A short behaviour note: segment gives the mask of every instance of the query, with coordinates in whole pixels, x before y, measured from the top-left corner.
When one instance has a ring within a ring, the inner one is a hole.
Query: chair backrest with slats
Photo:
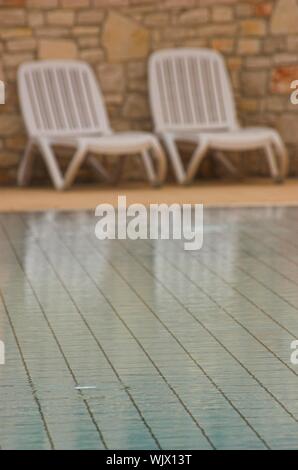
[[[46,136],[65,136],[109,134],[111,132],[103,99],[98,84],[91,68],[87,64],[76,61],[39,61],[41,62],[27,63],[22,65],[19,70],[18,83],[22,111],[27,129],[31,136],[41,135]]]
[[[178,131],[228,130],[238,126],[235,109],[235,104],[227,71],[222,56],[213,50],[196,48],[158,50],[151,56],[149,66],[150,99],[153,116],[157,132]]]

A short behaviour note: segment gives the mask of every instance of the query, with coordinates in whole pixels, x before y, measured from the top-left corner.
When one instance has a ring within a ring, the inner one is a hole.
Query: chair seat
[[[222,150],[240,150],[255,149],[268,143],[272,142],[273,139],[276,138],[277,132],[273,129],[265,127],[249,127],[247,128],[241,128],[228,131],[201,132],[190,134],[192,133],[181,134],[181,138],[188,141],[199,142],[203,140],[208,141],[209,147]]]
[[[100,152],[108,154],[115,154],[137,153],[150,148],[153,145],[158,145],[158,141],[154,135],[146,132],[118,132],[107,136],[82,138],[78,139],[80,143],[86,146],[89,151]]]
[[[233,149],[237,150],[246,149],[250,148],[253,149],[257,148],[271,142],[275,135],[276,131],[270,128],[260,127],[261,128],[252,127],[247,128],[243,128],[227,132],[211,133],[206,133],[206,137],[210,140],[210,146],[213,147],[219,148],[223,150],[225,149],[229,150]]]

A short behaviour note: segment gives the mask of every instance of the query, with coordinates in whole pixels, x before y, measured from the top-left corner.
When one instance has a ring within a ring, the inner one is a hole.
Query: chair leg
[[[167,149],[172,162],[175,173],[177,180],[180,184],[185,184],[186,182],[186,172],[183,166],[179,152],[177,146],[173,137],[169,135],[165,135],[164,137],[163,135],[164,142]]]
[[[224,154],[224,153],[220,151],[215,151],[214,154],[215,158],[231,173],[234,175],[238,175],[239,173],[237,169],[232,163]]]
[[[187,170],[186,182],[190,182],[194,179],[195,175],[197,172],[202,161],[206,155],[209,145],[210,144],[206,141],[200,143],[197,147],[194,152]]]
[[[89,155],[86,160],[88,165],[94,171],[101,181],[103,180],[104,181],[110,183],[111,181],[111,177],[99,160],[93,155]]]
[[[116,163],[115,168],[112,173],[112,175],[110,178],[110,182],[114,184],[118,184],[120,181],[123,174],[124,169],[127,158],[127,156],[126,155],[122,155],[118,157],[118,162]]]
[[[273,178],[276,182],[279,182],[280,180],[280,174],[277,163],[276,159],[271,143],[267,143],[264,147],[268,162],[270,170],[270,172]]]
[[[18,185],[21,186],[25,186],[29,184],[31,180],[32,172],[32,168],[34,159],[33,150],[34,144],[32,140],[30,139],[27,144],[24,155],[19,166],[17,178]]]
[[[160,182],[157,177],[152,160],[150,153],[146,150],[145,149],[142,153],[142,157],[143,161],[146,171],[148,178],[148,179],[153,186],[157,186],[161,183]]]
[[[281,138],[278,134],[273,135],[273,140],[272,142],[277,154],[279,159],[280,173],[280,181],[278,182],[283,182],[286,177],[287,177],[289,170],[289,157],[287,149]]]
[[[156,181],[154,185],[158,186],[162,184],[165,180],[167,175],[167,159],[164,151],[162,146],[159,141],[155,138],[153,138],[151,143],[152,157],[156,159],[157,164],[156,177]],[[149,153],[149,157],[151,158],[151,156]]]
[[[59,167],[50,143],[45,139],[39,139],[38,142],[41,152],[54,185],[57,190],[64,190],[64,179],[62,175],[61,171]]]
[[[63,189],[68,189],[73,183],[77,175],[80,168],[86,157],[87,151],[86,146],[82,145],[78,147],[76,152],[74,156],[69,165],[65,174]]]

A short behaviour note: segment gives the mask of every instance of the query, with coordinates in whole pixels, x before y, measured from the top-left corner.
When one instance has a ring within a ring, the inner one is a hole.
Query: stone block
[[[210,18],[210,13],[208,9],[206,8],[199,8],[195,9],[187,10],[179,16],[177,22],[181,24],[203,24],[207,22]]]
[[[298,34],[298,5],[296,0],[277,0],[275,8],[272,15],[271,24],[271,32],[274,34]]]
[[[15,52],[26,51],[30,51],[35,50],[37,46],[37,42],[35,38],[24,38],[20,39],[10,40],[7,43],[7,49],[10,51]]]
[[[26,0],[26,5],[28,8],[32,8],[45,9],[54,8],[58,7],[59,1],[60,0]]]
[[[245,96],[253,96],[255,97],[262,96],[266,93],[268,82],[267,71],[259,71],[253,70],[255,71],[246,71],[242,73],[242,89]]]
[[[280,117],[277,123],[277,127],[286,143],[291,144],[298,144],[297,121],[297,113],[286,113],[288,114],[283,113]]]
[[[244,36],[265,36],[267,31],[266,23],[265,20],[261,19],[247,19],[240,22],[241,34]]]
[[[102,10],[88,9],[89,10],[84,10],[77,13],[77,24],[80,25],[97,25],[101,24],[104,18],[104,13]]]
[[[26,19],[25,10],[23,9],[11,8],[9,9],[0,9],[0,22],[1,28],[3,28],[9,26],[24,26],[26,23]]]
[[[100,83],[102,89],[104,93],[118,93],[116,94],[122,93],[125,89],[125,80],[124,69],[122,65],[116,64],[104,64],[99,66],[97,70]]]
[[[141,94],[137,93],[131,93],[127,98],[124,105],[123,114],[124,117],[130,119],[144,119],[150,117],[149,105],[147,97]]]
[[[76,59],[78,55],[77,47],[75,42],[71,40],[55,39],[43,39],[39,41],[38,48],[38,58],[42,60],[51,59]]]
[[[243,55],[254,55],[259,53],[261,48],[261,44],[259,40],[257,39],[240,39],[238,43],[238,54]]]
[[[73,25],[75,20],[75,16],[74,11],[70,10],[66,10],[61,9],[48,12],[46,16],[46,20],[49,25],[60,26],[71,26]]]
[[[211,44],[212,48],[217,50],[221,52],[227,53],[231,53],[234,49],[235,44],[235,40],[231,38],[221,38],[219,39],[213,39],[211,42]]]
[[[228,6],[215,6],[212,10],[212,21],[217,22],[229,22],[233,20],[234,16],[234,12],[232,8]]]
[[[23,130],[23,122],[20,116],[18,115],[8,114],[4,113],[6,114],[0,114],[0,122],[1,136],[6,137],[13,136],[11,135],[16,135]]]
[[[143,58],[148,55],[150,48],[150,38],[148,30],[139,24],[127,17],[111,11],[104,27],[103,36],[103,44],[107,51],[108,57],[111,62],[121,62],[133,59]]]
[[[89,49],[81,50],[79,54],[80,59],[89,63],[90,64],[95,65],[100,63],[104,61],[104,52],[102,49],[98,48],[93,48]]]

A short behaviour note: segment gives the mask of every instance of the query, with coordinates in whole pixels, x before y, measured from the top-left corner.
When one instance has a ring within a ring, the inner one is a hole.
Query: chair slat
[[[27,128],[32,135],[40,134],[45,135],[87,135],[109,134],[111,132],[103,99],[92,70],[87,64],[73,61],[42,61],[21,65],[19,72],[19,84],[22,109]]]
[[[192,97],[190,91],[191,90],[190,86],[189,69],[186,62],[185,58],[179,58],[178,61],[179,70],[180,76],[180,80],[183,85],[183,101],[184,117],[190,124],[194,124],[194,115],[193,102]]]
[[[28,73],[26,73],[24,77],[26,84],[28,95],[28,97],[31,103],[31,109],[34,121],[38,129],[42,129],[42,118],[41,113],[38,102],[37,97],[35,92],[35,88],[33,84],[33,79],[32,74]]]
[[[156,86],[158,89],[160,97],[160,101],[155,104],[159,105],[159,110],[162,116],[165,123],[168,124],[170,123],[169,118],[169,114],[168,103],[166,95],[166,87],[164,74],[164,70],[160,63],[157,64],[156,75],[156,83],[153,84],[154,88]]]
[[[211,49],[173,49],[156,52],[151,58],[149,71],[150,77],[150,93],[152,110],[157,130],[200,130],[229,129],[237,126],[234,101],[228,76],[224,63],[220,55]]]

